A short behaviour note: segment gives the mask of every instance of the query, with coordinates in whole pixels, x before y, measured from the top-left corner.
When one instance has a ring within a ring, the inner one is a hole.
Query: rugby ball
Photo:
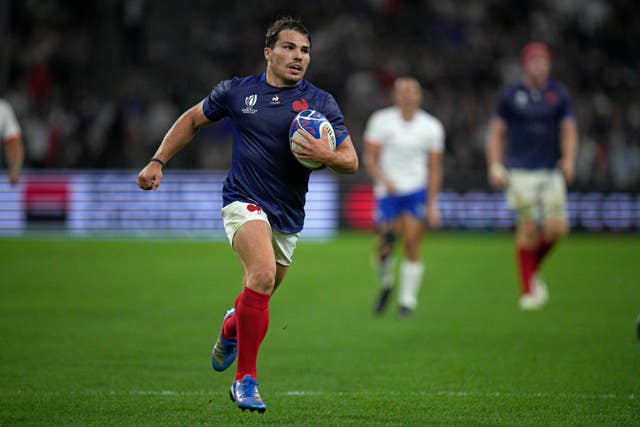
[[[293,141],[296,139],[306,141],[305,137],[298,130],[303,129],[315,138],[321,138],[323,132],[326,127],[327,131],[329,145],[332,150],[336,150],[336,139],[334,130],[331,124],[325,116],[314,110],[305,110],[298,113],[293,120],[290,127],[289,134],[290,148],[292,149],[301,147]],[[304,166],[311,169],[317,169],[323,166],[323,163],[298,158],[295,152],[292,151],[295,158]]]

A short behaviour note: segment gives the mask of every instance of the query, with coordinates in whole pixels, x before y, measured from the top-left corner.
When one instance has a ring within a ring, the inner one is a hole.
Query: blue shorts
[[[413,193],[402,195],[391,195],[379,198],[377,201],[376,222],[379,223],[393,221],[406,212],[421,220],[425,218],[426,189],[422,189]]]

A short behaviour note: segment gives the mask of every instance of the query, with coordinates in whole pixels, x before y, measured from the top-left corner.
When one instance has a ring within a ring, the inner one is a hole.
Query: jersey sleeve
[[[231,88],[233,81],[231,80],[224,80],[219,83],[203,101],[202,105],[203,111],[207,118],[212,121],[216,121],[228,116],[229,114],[226,103],[227,94]]]
[[[344,123],[344,119],[343,114],[333,96],[329,94],[327,97],[322,113],[330,122],[334,130],[336,137],[336,145],[340,144],[349,136],[349,132]]]
[[[16,118],[15,114],[13,110],[8,103],[4,101],[0,101],[0,142],[7,143],[21,136],[21,129]]]
[[[432,152],[436,152],[440,153],[444,151],[445,134],[444,127],[439,120],[435,120],[433,128],[434,128],[430,146],[428,151]]]
[[[512,91],[507,88],[501,91],[500,96],[495,113],[495,115],[507,121],[511,118],[511,106],[510,99]]]
[[[572,108],[567,90],[562,86],[559,91],[560,93],[559,118],[563,120],[566,119],[574,119],[575,116]]]
[[[376,144],[383,144],[385,140],[383,133],[383,120],[381,120],[381,116],[379,111],[373,113],[369,118],[366,124],[363,136],[366,141],[372,142]]]

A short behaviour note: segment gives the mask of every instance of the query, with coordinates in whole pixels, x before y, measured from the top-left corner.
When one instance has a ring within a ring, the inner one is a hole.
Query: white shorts
[[[558,170],[539,170],[511,169],[509,183],[506,193],[508,204],[516,211],[518,223],[535,220],[541,217],[545,220],[550,218],[566,220],[567,216],[566,207],[567,192],[565,183],[562,173]]]
[[[254,220],[259,220],[267,222],[272,233],[272,245],[274,250],[276,263],[287,267],[291,264],[299,233],[285,234],[271,228],[267,215],[259,206],[255,204],[236,201],[222,208],[221,213],[226,234],[231,245],[233,246],[233,239],[236,232],[244,223]]]

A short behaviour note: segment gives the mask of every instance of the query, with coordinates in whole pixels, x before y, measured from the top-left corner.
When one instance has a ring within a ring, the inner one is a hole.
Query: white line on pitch
[[[614,399],[635,400],[638,396],[634,394],[606,393],[554,393],[542,392],[528,393],[494,392],[454,391],[434,391],[412,392],[386,391],[355,391],[351,392],[331,391],[316,391],[293,390],[289,391],[277,392],[273,394],[280,396],[302,397],[309,396],[361,396],[365,397],[370,396],[433,396],[454,397],[509,398],[538,398],[591,399],[595,400],[602,399],[616,400]],[[0,390],[0,395],[25,396],[67,396],[71,395],[124,396],[211,396],[213,392],[201,390],[91,390],[61,391],[42,391],[25,389],[11,390]]]

